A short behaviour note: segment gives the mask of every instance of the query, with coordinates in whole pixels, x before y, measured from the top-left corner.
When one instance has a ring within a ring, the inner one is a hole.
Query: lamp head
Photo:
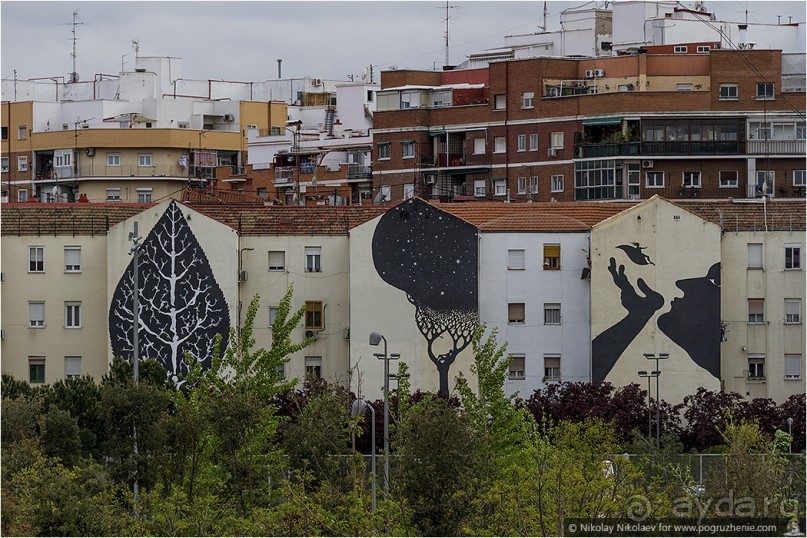
[[[652,376],[657,377],[661,374],[661,371],[655,370],[657,371],[652,371],[651,374]]]
[[[651,353],[645,353],[643,354],[646,359],[654,359],[655,357],[655,355]]]
[[[355,418],[361,416],[363,416],[366,412],[368,404],[365,400],[355,400],[351,406],[351,418]]]
[[[668,359],[669,357],[669,353],[659,353],[659,358],[662,359]]]
[[[638,371],[638,375],[643,377],[647,376],[647,371]]]
[[[391,353],[390,355],[390,359],[393,360],[398,360],[400,357],[400,353]]]
[[[370,334],[369,341],[369,345],[376,346],[378,345],[383,337],[384,336],[379,333],[374,331]]]

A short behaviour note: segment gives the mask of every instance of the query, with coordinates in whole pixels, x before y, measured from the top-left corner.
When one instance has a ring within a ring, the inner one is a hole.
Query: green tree
[[[65,466],[74,466],[81,457],[81,442],[80,431],[76,420],[71,417],[69,413],[57,407],[53,407],[40,418],[40,434],[44,451],[47,456],[58,458]]]

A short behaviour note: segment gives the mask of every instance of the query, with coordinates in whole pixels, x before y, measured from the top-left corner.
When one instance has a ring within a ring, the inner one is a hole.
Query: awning
[[[613,125],[622,123],[622,117],[613,117],[611,118],[600,118],[583,120],[583,126],[604,125]]]

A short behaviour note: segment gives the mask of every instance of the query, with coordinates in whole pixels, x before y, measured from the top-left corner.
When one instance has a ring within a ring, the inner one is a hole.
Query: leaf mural
[[[458,355],[471,343],[473,333],[479,321],[477,291],[477,232],[474,226],[454,216],[441,211],[418,199],[413,199],[392,208],[381,217],[373,236],[372,247],[374,265],[380,277],[389,284],[405,292],[409,301],[416,307],[415,322],[428,344],[428,352],[439,373],[440,391],[448,395],[449,369]],[[452,346],[447,352],[440,353],[435,349],[447,342]]]
[[[139,259],[139,353],[141,358],[154,358],[160,362],[178,384],[190,366],[184,362],[184,355],[187,351],[206,368],[210,366],[216,335],[223,335],[222,349],[226,349],[230,329],[229,309],[223,293],[216,281],[207,258],[176,202],[172,201],[142,244]],[[129,360],[133,357],[133,278],[134,260],[131,260],[120,280],[113,295],[109,313],[109,329],[113,356]]]

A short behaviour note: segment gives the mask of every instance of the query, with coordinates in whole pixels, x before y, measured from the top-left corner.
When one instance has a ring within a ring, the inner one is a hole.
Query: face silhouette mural
[[[189,367],[183,358],[186,352],[209,368],[216,336],[222,334],[221,350],[226,349],[229,335],[229,309],[223,294],[214,277],[208,259],[176,202],[171,202],[142,245],[138,265],[139,335],[139,357],[156,359],[166,368],[167,374],[179,386]],[[115,357],[131,360],[133,353],[133,276],[134,260],[131,260],[120,280],[113,295],[109,313],[109,328],[112,351]]]
[[[415,323],[426,341],[429,357],[439,372],[439,390],[447,395],[449,391],[449,370],[458,355],[469,345],[478,322],[477,277],[477,234],[474,226],[458,218],[438,210],[421,200],[413,199],[392,208],[381,217],[373,236],[372,247],[374,265],[380,277],[390,285],[406,293],[408,301],[415,306]]]
[[[684,293],[683,297],[672,299],[669,312],[657,317],[657,327],[687,353],[692,360],[716,378],[720,378],[720,345],[722,333],[720,315],[720,264],[716,263],[710,267],[705,276],[676,280],[676,286]],[[627,348],[654,316],[667,302],[664,296],[649,287],[642,278],[637,279],[635,289],[628,277],[630,270],[623,265],[617,265],[615,257],[610,257],[608,269],[614,283],[619,290],[621,303],[628,312],[626,316],[596,337],[592,344],[592,376],[594,381],[603,381]],[[654,265],[650,259],[640,252],[638,242],[632,246],[622,245],[616,247],[626,252],[630,260],[637,265]]]

